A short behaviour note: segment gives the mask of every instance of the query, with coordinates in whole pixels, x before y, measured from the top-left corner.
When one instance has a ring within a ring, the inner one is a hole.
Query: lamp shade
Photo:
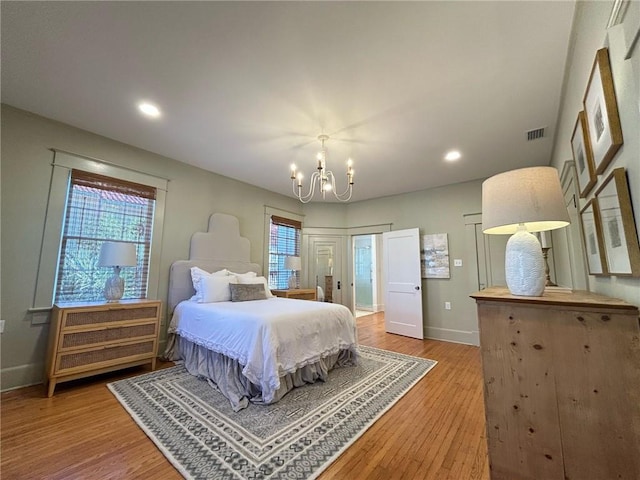
[[[511,171],[496,175],[484,181],[482,187],[482,228],[484,234],[511,234],[516,232],[519,224],[524,224],[528,232],[547,231],[567,226],[570,222],[557,171],[554,167],[530,167]]]
[[[290,270],[300,271],[301,269],[301,258],[296,256],[289,256],[285,258],[285,269]]]
[[[102,244],[98,264],[101,267],[110,267],[137,266],[137,261],[135,244],[131,243],[108,241]]]

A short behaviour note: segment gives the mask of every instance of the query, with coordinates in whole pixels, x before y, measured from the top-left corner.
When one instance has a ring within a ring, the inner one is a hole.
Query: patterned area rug
[[[186,479],[314,479],[325,469],[437,363],[433,361],[360,345],[361,362],[356,366],[337,368],[330,373],[328,381],[297,388],[290,392],[280,401],[271,405],[252,405],[239,412],[233,412],[227,399],[205,381],[189,375],[181,365],[108,384],[110,389],[138,424]]]

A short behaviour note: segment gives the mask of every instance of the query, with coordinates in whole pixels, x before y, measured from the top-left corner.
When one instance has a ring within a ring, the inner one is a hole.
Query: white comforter
[[[303,366],[316,362],[321,358],[344,349],[356,350],[357,342],[355,321],[349,309],[338,304],[280,298],[240,302],[198,303],[194,301],[183,301],[176,307],[168,333],[175,333],[192,342],[237,360],[243,367],[243,374],[253,383],[261,386],[264,403],[272,402],[274,393],[280,386],[280,376],[293,372]]]

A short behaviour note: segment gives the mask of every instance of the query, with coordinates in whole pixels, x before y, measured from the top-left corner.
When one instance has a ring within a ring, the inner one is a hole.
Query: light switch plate
[[[445,309],[447,310],[451,310],[451,303],[449,302],[445,302]]]
[[[462,259],[454,259],[454,266],[458,267],[462,267],[463,263],[462,264]]]

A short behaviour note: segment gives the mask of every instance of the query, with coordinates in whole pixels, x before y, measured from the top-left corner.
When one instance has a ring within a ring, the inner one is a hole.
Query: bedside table
[[[155,367],[158,342],[161,302],[157,300],[127,300],[113,303],[104,302],[56,304],[52,309],[47,360],[48,397],[52,396],[57,383],[76,379],[151,362],[152,371]]]
[[[282,297],[286,298],[306,300],[316,300],[316,289],[289,289],[287,290],[271,290],[272,294],[278,297]]]

